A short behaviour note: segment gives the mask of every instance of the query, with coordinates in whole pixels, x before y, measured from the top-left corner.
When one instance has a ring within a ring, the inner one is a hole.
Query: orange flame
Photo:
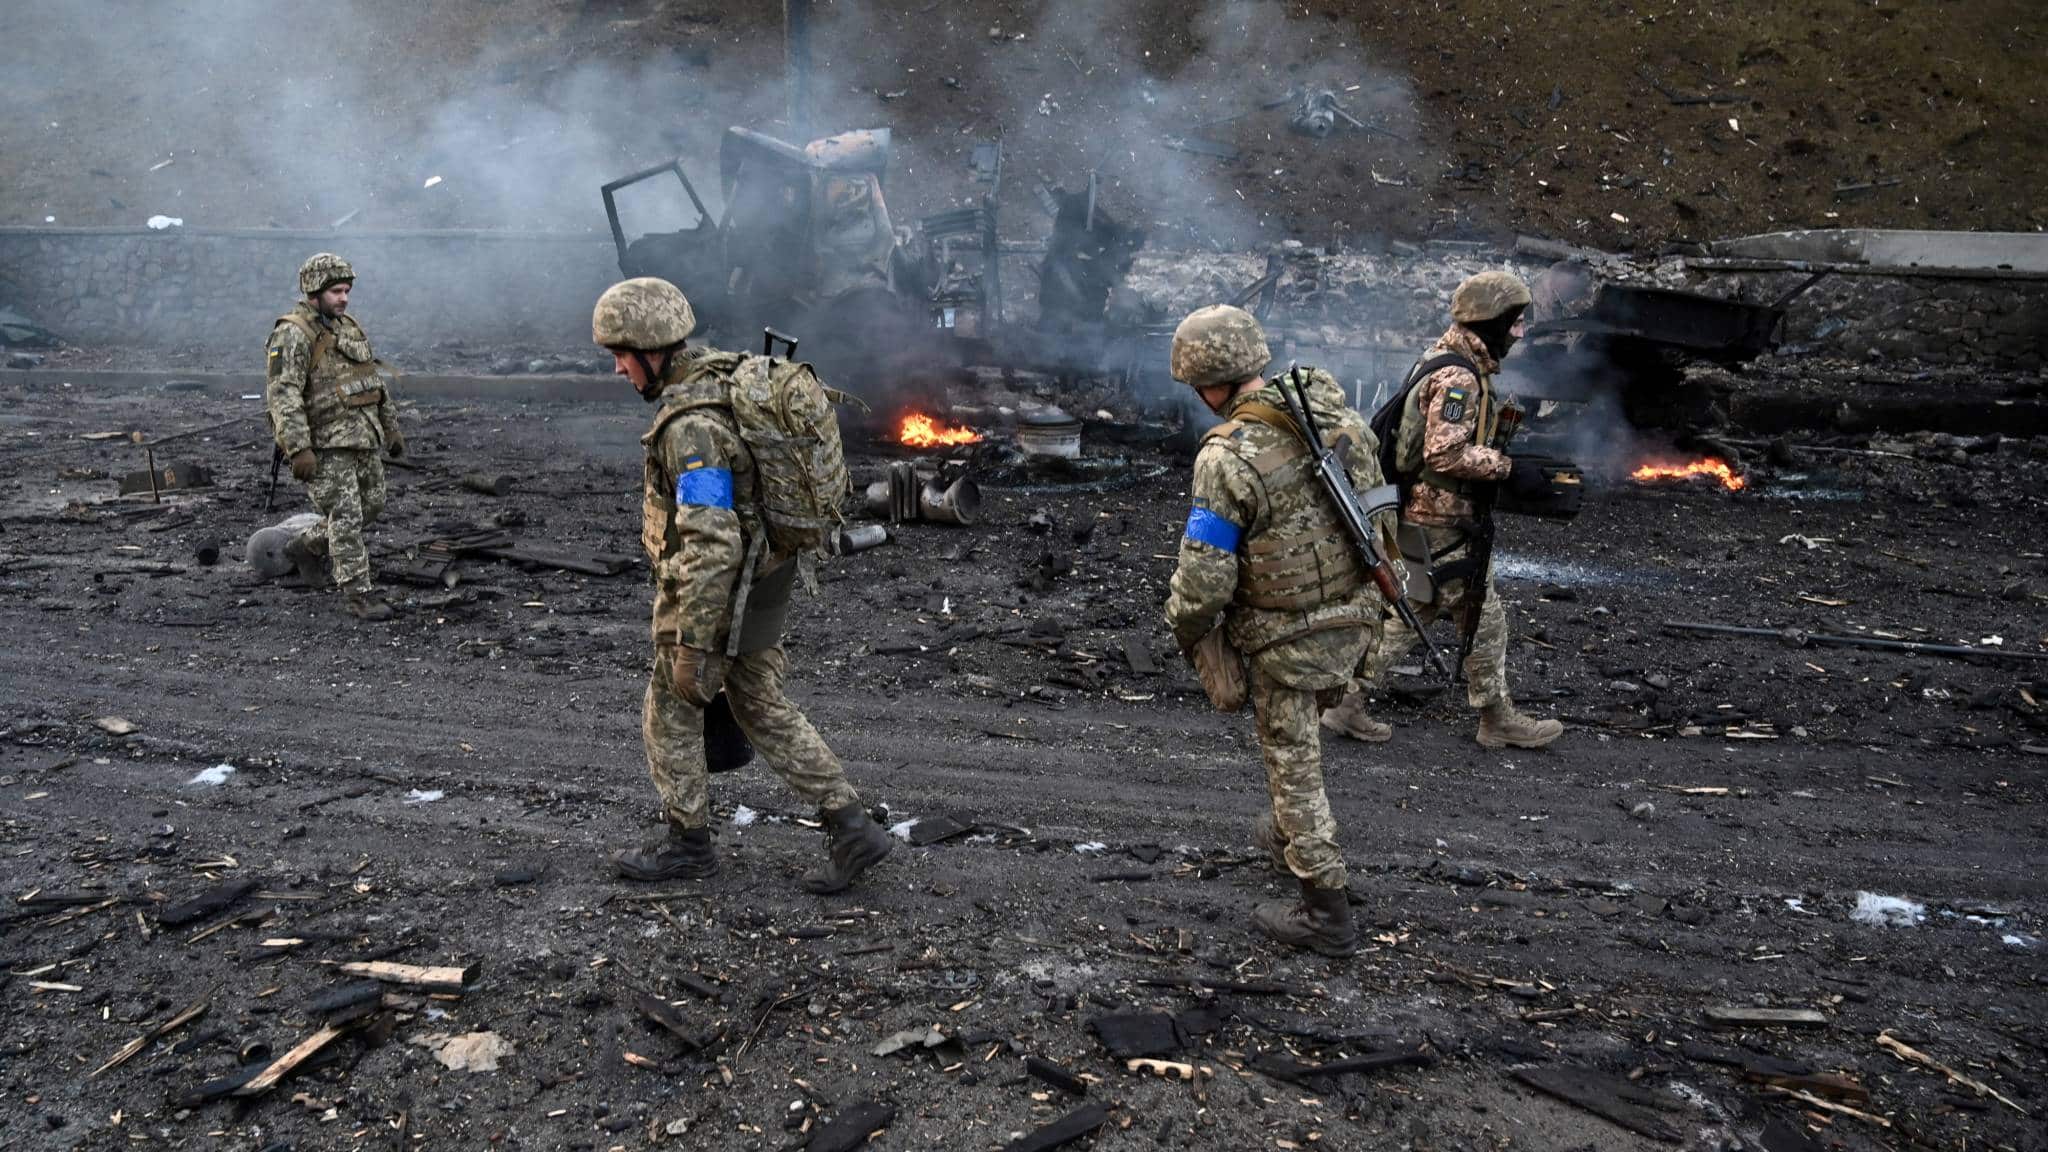
[[[1747,487],[1747,478],[1735,473],[1726,462],[1712,457],[1677,465],[1646,464],[1637,468],[1631,475],[1635,481],[1649,481],[1687,479],[1696,476],[1710,476],[1728,490],[1739,491]]]
[[[920,448],[947,447],[979,443],[983,438],[981,434],[963,426],[946,426],[926,414],[910,413],[903,418],[899,427],[899,441],[904,445]]]

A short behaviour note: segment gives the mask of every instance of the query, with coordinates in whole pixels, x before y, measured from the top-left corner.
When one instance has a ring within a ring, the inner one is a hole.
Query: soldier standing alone
[[[652,627],[656,658],[643,701],[643,740],[651,776],[664,806],[667,835],[642,849],[615,854],[615,868],[624,879],[647,881],[711,877],[719,867],[709,828],[710,801],[705,752],[705,711],[723,691],[733,716],[764,762],[819,813],[827,834],[828,859],[802,881],[814,893],[841,892],[892,849],[887,833],[871,820],[836,757],[782,689],[787,666],[780,640],[800,557],[778,554],[764,513],[770,511],[768,478],[736,415],[737,375],[767,390],[780,376],[765,374],[809,367],[686,346],[695,318],[684,293],[665,280],[636,277],[608,288],[593,310],[593,340],[614,354],[616,374],[626,377],[643,400],[660,407],[644,438],[643,542],[656,583]],[[827,493],[835,513],[839,493]]]
[[[1437,591],[1433,603],[1415,605],[1420,621],[1462,614],[1471,595],[1483,597],[1469,656],[1464,665],[1469,704],[1481,714],[1476,737],[1481,746],[1539,748],[1556,741],[1563,729],[1559,720],[1533,718],[1518,711],[1509,696],[1505,667],[1507,616],[1496,591],[1491,565],[1480,580],[1471,570],[1478,486],[1506,482],[1512,470],[1512,459],[1494,443],[1501,403],[1492,383],[1501,363],[1522,332],[1522,314],[1532,301],[1528,287],[1510,272],[1489,270],[1467,278],[1453,293],[1451,326],[1426,354],[1422,367],[1442,363],[1408,389],[1396,441],[1397,469],[1416,475],[1401,520],[1423,528]],[[1360,740],[1378,743],[1391,737],[1391,728],[1369,716],[1361,689],[1323,715],[1323,726]],[[1414,633],[1398,619],[1390,619],[1360,674],[1367,687],[1379,683],[1388,669],[1418,641]]]
[[[1347,875],[1323,782],[1317,721],[1320,700],[1339,695],[1366,649],[1383,604],[1335,511],[1311,474],[1309,454],[1277,388],[1260,377],[1272,357],[1258,321],[1239,308],[1212,305],[1187,316],[1174,334],[1171,372],[1226,422],[1207,433],[1195,462],[1190,511],[1164,616],[1177,641],[1196,663],[1217,706],[1232,711],[1243,702],[1217,683],[1241,679],[1244,661],[1272,802],[1254,836],[1300,882],[1300,900],[1261,904],[1253,914],[1254,926],[1278,942],[1340,957],[1358,948],[1347,896]],[[1303,369],[1305,400],[1344,457],[1355,490],[1364,491],[1381,484],[1375,440],[1327,372]]]
[[[285,546],[304,576],[318,577],[317,556],[323,552],[331,558],[333,580],[343,593],[346,610],[362,620],[389,620],[393,610],[375,594],[363,532],[380,513],[387,497],[380,450],[400,458],[405,448],[396,413],[364,330],[347,312],[354,274],[349,262],[329,252],[310,256],[298,271],[301,302],[275,322],[267,346],[266,404],[277,450],[289,461],[294,478],[304,483],[322,522]]]

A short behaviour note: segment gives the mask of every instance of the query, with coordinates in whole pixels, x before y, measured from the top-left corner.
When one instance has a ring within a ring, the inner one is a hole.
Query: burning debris
[[[1688,481],[1698,477],[1709,477],[1728,491],[1741,491],[1748,487],[1748,479],[1739,474],[1725,461],[1713,457],[1681,463],[1647,463],[1639,466],[1630,473],[1631,479],[1643,483],[1677,482]]]
[[[935,417],[919,412],[912,412],[902,418],[897,429],[897,442],[905,446],[922,449],[958,447],[981,443],[984,438],[981,433],[964,426],[949,425]]]

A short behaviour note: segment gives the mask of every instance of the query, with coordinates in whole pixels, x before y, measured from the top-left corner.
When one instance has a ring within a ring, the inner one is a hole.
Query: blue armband
[[[1238,525],[1200,505],[1196,505],[1190,510],[1185,529],[1185,538],[1206,544],[1226,553],[1235,553],[1240,542],[1241,530]]]
[[[676,492],[677,507],[705,507],[731,510],[734,505],[734,485],[731,471],[723,468],[697,467],[682,472],[678,478]]]

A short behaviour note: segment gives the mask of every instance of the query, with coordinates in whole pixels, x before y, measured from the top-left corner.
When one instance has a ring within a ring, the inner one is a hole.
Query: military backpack
[[[1422,442],[1425,422],[1418,411],[1414,413],[1416,388],[1422,380],[1445,368],[1460,367],[1479,377],[1478,368],[1465,357],[1452,352],[1421,360],[1413,367],[1399,390],[1376,410],[1370,421],[1371,429],[1377,439],[1381,471],[1387,482],[1398,486],[1402,506],[1406,506],[1412,488],[1424,471]]]
[[[684,379],[712,375],[725,385],[725,402],[702,401],[677,405],[669,415],[709,406],[729,411],[754,461],[757,504],[772,553],[800,558],[825,553],[833,530],[843,523],[843,501],[851,489],[834,404],[848,401],[846,394],[824,386],[808,363],[766,356],[723,353],[705,356]]]

